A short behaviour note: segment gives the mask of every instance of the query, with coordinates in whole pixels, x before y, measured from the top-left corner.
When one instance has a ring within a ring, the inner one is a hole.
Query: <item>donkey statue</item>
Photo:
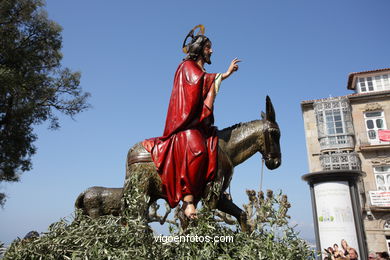
[[[232,178],[234,167],[242,163],[257,152],[261,153],[268,169],[273,170],[281,165],[280,136],[280,131],[275,116],[275,111],[270,98],[266,96],[266,113],[261,113],[262,119],[244,123],[240,123],[218,131],[219,144],[218,155],[218,169],[214,182],[206,187],[205,193],[205,197],[210,198],[206,202],[213,209],[217,209],[233,216],[238,220],[242,231],[248,231],[248,229],[246,213],[236,205],[231,200],[224,192],[228,187]],[[152,161],[151,156],[139,142],[130,149],[127,156],[126,165],[126,175],[123,190],[113,188],[93,187],[80,194],[76,202],[76,207],[81,208],[85,214],[97,216],[96,211],[101,215],[110,214],[114,211],[112,208],[113,203],[105,203],[103,201],[113,199],[107,194],[112,194],[117,197],[123,196],[123,194],[131,194],[131,190],[136,188],[141,197],[148,198],[138,203],[138,210],[146,219],[150,205],[159,199],[164,197],[161,186],[161,180]],[[107,207],[107,209],[86,208],[82,205],[107,205],[111,205],[111,208]],[[125,199],[122,204],[122,212],[127,207]],[[214,187],[218,187],[216,193]],[[215,195],[210,196],[211,192]]]
[[[266,114],[262,113],[262,119],[244,123],[237,124],[222,130],[218,131],[219,142],[218,157],[218,168],[215,181],[213,182],[221,184],[216,196],[212,196],[208,203],[211,208],[215,208],[228,214],[232,215],[238,220],[243,231],[247,231],[246,215],[244,211],[237,206],[226,196],[224,192],[229,186],[233,173],[234,167],[242,163],[257,152],[262,153],[265,164],[271,170],[279,167],[281,163],[280,141],[280,131],[275,119],[275,112],[270,98],[267,95],[266,102]],[[136,186],[139,192],[149,198],[147,205],[139,204],[139,210],[147,213],[150,204],[163,197],[161,186],[161,181],[149,154],[144,148],[141,143],[137,143],[128,152],[126,167],[126,176],[124,188],[125,193]],[[211,191],[210,184],[205,192],[206,197]],[[136,179],[139,183],[134,183],[129,179]]]

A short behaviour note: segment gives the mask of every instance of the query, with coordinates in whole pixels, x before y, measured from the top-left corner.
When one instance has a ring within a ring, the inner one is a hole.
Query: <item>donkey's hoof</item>
[[[242,213],[241,213],[239,218],[239,222],[242,232],[249,232],[251,231],[249,226],[247,222],[247,216],[245,212],[244,212]]]

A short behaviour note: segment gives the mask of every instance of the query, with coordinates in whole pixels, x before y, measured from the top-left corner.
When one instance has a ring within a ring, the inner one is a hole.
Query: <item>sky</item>
[[[339,0],[317,1],[310,0],[276,1],[257,0],[253,1],[127,1],[77,0],[61,1],[47,0],[46,9],[50,18],[63,27],[63,66],[82,73],[81,86],[92,95],[89,101],[93,108],[76,116],[75,120],[60,115],[61,128],[56,131],[48,130],[48,124],[35,126],[37,154],[32,157],[33,169],[23,174],[18,183],[0,183],[0,191],[7,194],[7,201],[0,213],[0,241],[7,244],[33,230],[45,233],[50,224],[65,217],[70,218],[74,210],[74,203],[79,193],[92,186],[123,187],[127,151],[134,144],[144,139],[162,135],[175,70],[184,57],[181,48],[185,36],[195,25],[204,24],[207,36],[213,41],[212,64],[205,66],[208,72],[226,72],[231,60],[237,57],[242,60],[239,70],[223,83],[214,105],[215,125],[221,129],[237,123],[259,119],[261,111],[265,109],[265,96],[270,95],[276,111],[276,118],[281,130],[282,166],[275,170],[264,169],[263,189],[282,190],[292,204],[290,225],[295,225],[302,238],[315,240],[309,186],[300,177],[309,171],[300,101],[351,94],[346,86],[349,73],[390,67],[389,41],[390,4],[388,0],[365,1],[357,0]],[[258,190],[260,185],[261,155],[256,155],[235,168],[231,189],[233,200],[239,206],[247,202],[246,189]],[[163,232],[164,228],[154,224],[155,233]]]

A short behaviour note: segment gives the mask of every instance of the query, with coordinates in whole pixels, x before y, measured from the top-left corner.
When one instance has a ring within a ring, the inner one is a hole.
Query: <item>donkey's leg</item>
[[[247,223],[247,216],[245,212],[243,210],[233,203],[234,202],[230,199],[224,194],[223,193],[217,205],[217,209],[226,213],[234,216],[238,221],[243,232],[248,232],[250,231],[249,227]]]
[[[149,205],[150,201],[150,191],[149,187],[150,181],[150,175],[147,165],[140,163],[136,163],[127,168],[130,172],[125,180],[124,189],[124,198],[122,206],[122,212],[126,212],[126,214],[130,214],[130,216],[136,218],[141,217],[142,220],[147,221]],[[128,204],[131,203],[131,205]]]

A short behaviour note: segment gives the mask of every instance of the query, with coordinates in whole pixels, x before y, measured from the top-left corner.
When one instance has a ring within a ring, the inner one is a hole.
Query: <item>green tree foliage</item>
[[[58,111],[72,117],[90,106],[86,102],[89,93],[84,93],[79,86],[80,80],[80,73],[72,71],[61,66],[62,55],[60,50],[62,46],[61,27],[53,21],[49,20],[46,13],[43,9],[44,4],[42,0],[1,0],[0,5],[0,181],[18,181],[21,173],[32,169],[31,156],[37,151],[33,144],[37,137],[33,132],[33,126],[49,120],[51,129],[59,128],[59,122],[55,113]],[[5,203],[5,195],[0,192],[0,206]]]
[[[249,202],[246,206],[252,213],[249,220],[254,230],[250,233],[240,232],[238,226],[232,228],[218,221],[215,211],[205,208],[199,212],[199,218],[196,222],[192,222],[184,232],[172,224],[170,230],[170,235],[184,240],[178,243],[169,242],[169,238],[161,239],[155,234],[139,213],[139,201],[147,199],[138,194],[136,188],[126,198],[128,207],[122,217],[105,216],[97,219],[92,219],[76,212],[76,216],[72,222],[62,220],[51,225],[48,232],[37,238],[27,239],[17,239],[11,244],[4,256],[4,260],[29,259],[94,259],[98,260],[109,259],[252,259],[275,260],[305,260],[314,258],[315,252],[310,250],[306,242],[299,237],[292,227],[288,226],[288,218],[287,211],[290,205],[287,201],[287,197],[281,194],[274,195],[272,192],[268,192],[266,197],[261,193],[248,192]],[[203,241],[198,237],[203,236]],[[214,239],[218,236],[218,242]]]

